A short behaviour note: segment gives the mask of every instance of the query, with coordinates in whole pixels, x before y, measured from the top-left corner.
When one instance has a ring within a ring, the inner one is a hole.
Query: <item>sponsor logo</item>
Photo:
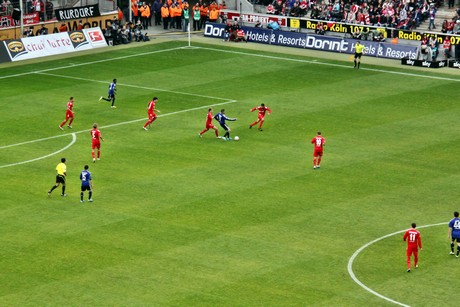
[[[427,61],[423,61],[422,64],[423,67],[430,67],[431,65],[431,63]]]
[[[13,41],[7,44],[8,48],[11,52],[18,53],[19,53],[25,50],[25,48],[22,42],[18,41]]]
[[[454,63],[453,61],[452,67],[456,68],[460,68],[460,62],[456,61]]]
[[[407,60],[406,63],[408,65],[412,65],[412,67],[415,63],[415,61],[411,60]]]
[[[205,28],[204,33],[205,36],[222,37],[223,37],[223,35],[225,28],[222,26],[219,27],[211,24],[206,24]]]
[[[99,42],[104,40],[104,39],[100,31],[98,30],[94,31],[89,31],[87,32],[89,37],[92,42]]]
[[[69,36],[73,43],[81,43],[85,41],[86,39],[82,32],[72,32]]]

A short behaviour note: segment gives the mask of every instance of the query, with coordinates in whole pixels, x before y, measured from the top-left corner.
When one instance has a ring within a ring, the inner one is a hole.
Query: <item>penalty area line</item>
[[[383,295],[375,291],[368,287],[357,278],[353,271],[353,265],[354,261],[359,254],[365,249],[371,245],[389,237],[393,236],[397,234],[404,233],[407,229],[391,233],[386,235],[369,242],[362,246],[350,257],[347,268],[348,268],[348,272],[353,281],[367,291],[380,298],[397,305],[402,306],[409,307],[411,306],[394,300]],[[425,228],[438,226],[447,224],[447,221],[442,223],[433,224],[416,227],[418,228]]]
[[[57,154],[71,147],[76,141],[76,133],[72,133],[72,139],[70,143],[64,147],[52,153],[36,158],[29,160],[19,162],[5,165],[0,166],[0,168],[4,168],[8,167],[15,166],[32,162],[44,159]]]

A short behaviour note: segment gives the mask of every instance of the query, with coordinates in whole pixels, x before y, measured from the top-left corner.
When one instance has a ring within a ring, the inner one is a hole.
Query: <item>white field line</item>
[[[121,83],[117,83],[117,86],[122,86],[140,89],[144,89],[149,90],[170,93],[174,93],[182,95],[192,96],[197,97],[213,99],[218,100],[229,100],[229,99],[218,97],[204,95],[182,92],[174,90],[168,90],[157,88],[153,88],[144,86],[125,84]],[[100,83],[108,83],[108,81],[95,80],[84,78],[72,76],[68,76],[48,73],[42,72],[35,72],[35,74],[45,75],[50,76],[62,78],[66,78],[70,79],[79,80],[87,82]]]
[[[47,155],[46,155],[36,158],[29,160],[19,162],[5,165],[1,165],[0,168],[4,168],[8,167],[15,166],[32,162],[50,157],[59,153],[67,149],[73,145],[76,141],[76,133],[71,133],[72,137],[72,141],[69,144],[62,148],[58,150]]]
[[[278,60],[295,62],[329,66],[337,67],[355,69],[350,65],[324,62],[320,62],[317,60],[309,60],[290,58],[275,56],[260,54],[252,53],[248,53],[240,51],[218,49],[207,47],[198,47],[202,49],[220,52],[235,54],[257,57]],[[393,74],[406,76],[423,78],[450,81],[460,82],[460,79],[451,78],[447,77],[433,76],[419,74],[379,69],[369,68],[360,68],[360,70],[365,70],[378,72],[383,73]]]
[[[18,74],[10,75],[0,76],[0,79],[4,79],[8,78],[17,77],[33,74],[38,73],[43,73],[45,72],[58,70],[77,67],[79,66],[83,66],[95,64],[123,59],[145,55],[149,55],[157,53],[173,51],[177,50],[184,49],[184,47],[178,47],[174,48],[147,52],[137,54],[129,55],[111,58],[95,61],[87,62],[78,64],[74,64],[63,66],[35,71],[27,72]]]
[[[356,276],[353,271],[353,263],[356,258],[363,250],[371,245],[389,237],[393,236],[397,234],[404,233],[407,229],[388,234],[367,243],[358,249],[350,258],[348,264],[348,272],[350,276],[353,280],[355,282],[364,289],[374,295],[389,302],[402,306],[409,307],[410,305],[405,304],[386,297],[371,289],[362,283]],[[443,225],[447,225],[449,222],[445,222],[441,223],[433,224],[417,227],[420,228],[425,228]]]
[[[73,134],[77,134],[91,131],[91,129],[84,130],[80,130],[75,132],[57,135],[44,138],[27,141],[8,145],[0,146],[0,149],[3,149],[33,143],[44,141],[51,139],[67,136]],[[223,105],[233,103],[237,100],[227,100],[229,101],[202,106],[197,107],[184,110],[177,111],[158,115],[157,117],[163,117],[193,111],[211,107]],[[144,118],[137,119],[108,125],[99,127],[102,129],[119,126],[133,123],[141,121],[144,121],[148,118],[144,117]]]

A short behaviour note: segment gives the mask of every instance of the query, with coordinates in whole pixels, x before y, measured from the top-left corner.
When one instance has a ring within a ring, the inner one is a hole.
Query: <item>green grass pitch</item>
[[[90,54],[3,66],[0,78],[0,176],[0,306],[392,306],[396,304],[416,306],[455,306],[455,277],[460,267],[460,260],[448,255],[447,222],[459,208],[458,197],[460,138],[458,92],[460,76],[443,75],[441,71],[408,70],[364,64],[358,71],[348,62],[344,62],[219,45],[195,43],[189,49],[183,41],[172,41]],[[228,123],[240,142],[217,140],[211,130],[199,139],[209,105],[239,120]],[[409,228],[412,221],[419,225],[425,249],[420,252],[420,268],[406,274],[405,247],[400,231]],[[62,156],[68,159],[67,197],[62,198],[59,187],[49,199],[46,192],[54,183],[54,168]],[[94,183],[94,203],[79,203],[79,172],[89,163]],[[320,129],[327,141],[321,170],[313,170],[311,139]],[[104,138],[101,160],[91,164],[90,127],[97,121]],[[266,119],[263,132],[248,127],[258,116],[249,109],[263,102],[274,111]],[[117,109],[110,109],[108,102],[97,102],[113,78],[118,78]],[[149,131],[141,129],[147,117],[146,106],[153,96],[160,97],[157,107],[161,112]],[[59,130],[58,126],[64,118],[68,97],[75,96],[73,129]]]

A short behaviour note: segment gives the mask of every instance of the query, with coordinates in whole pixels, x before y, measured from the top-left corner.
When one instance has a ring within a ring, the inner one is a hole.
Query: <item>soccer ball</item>
[[[238,135],[237,137],[236,135],[234,138],[235,141],[238,141],[239,139]]]

